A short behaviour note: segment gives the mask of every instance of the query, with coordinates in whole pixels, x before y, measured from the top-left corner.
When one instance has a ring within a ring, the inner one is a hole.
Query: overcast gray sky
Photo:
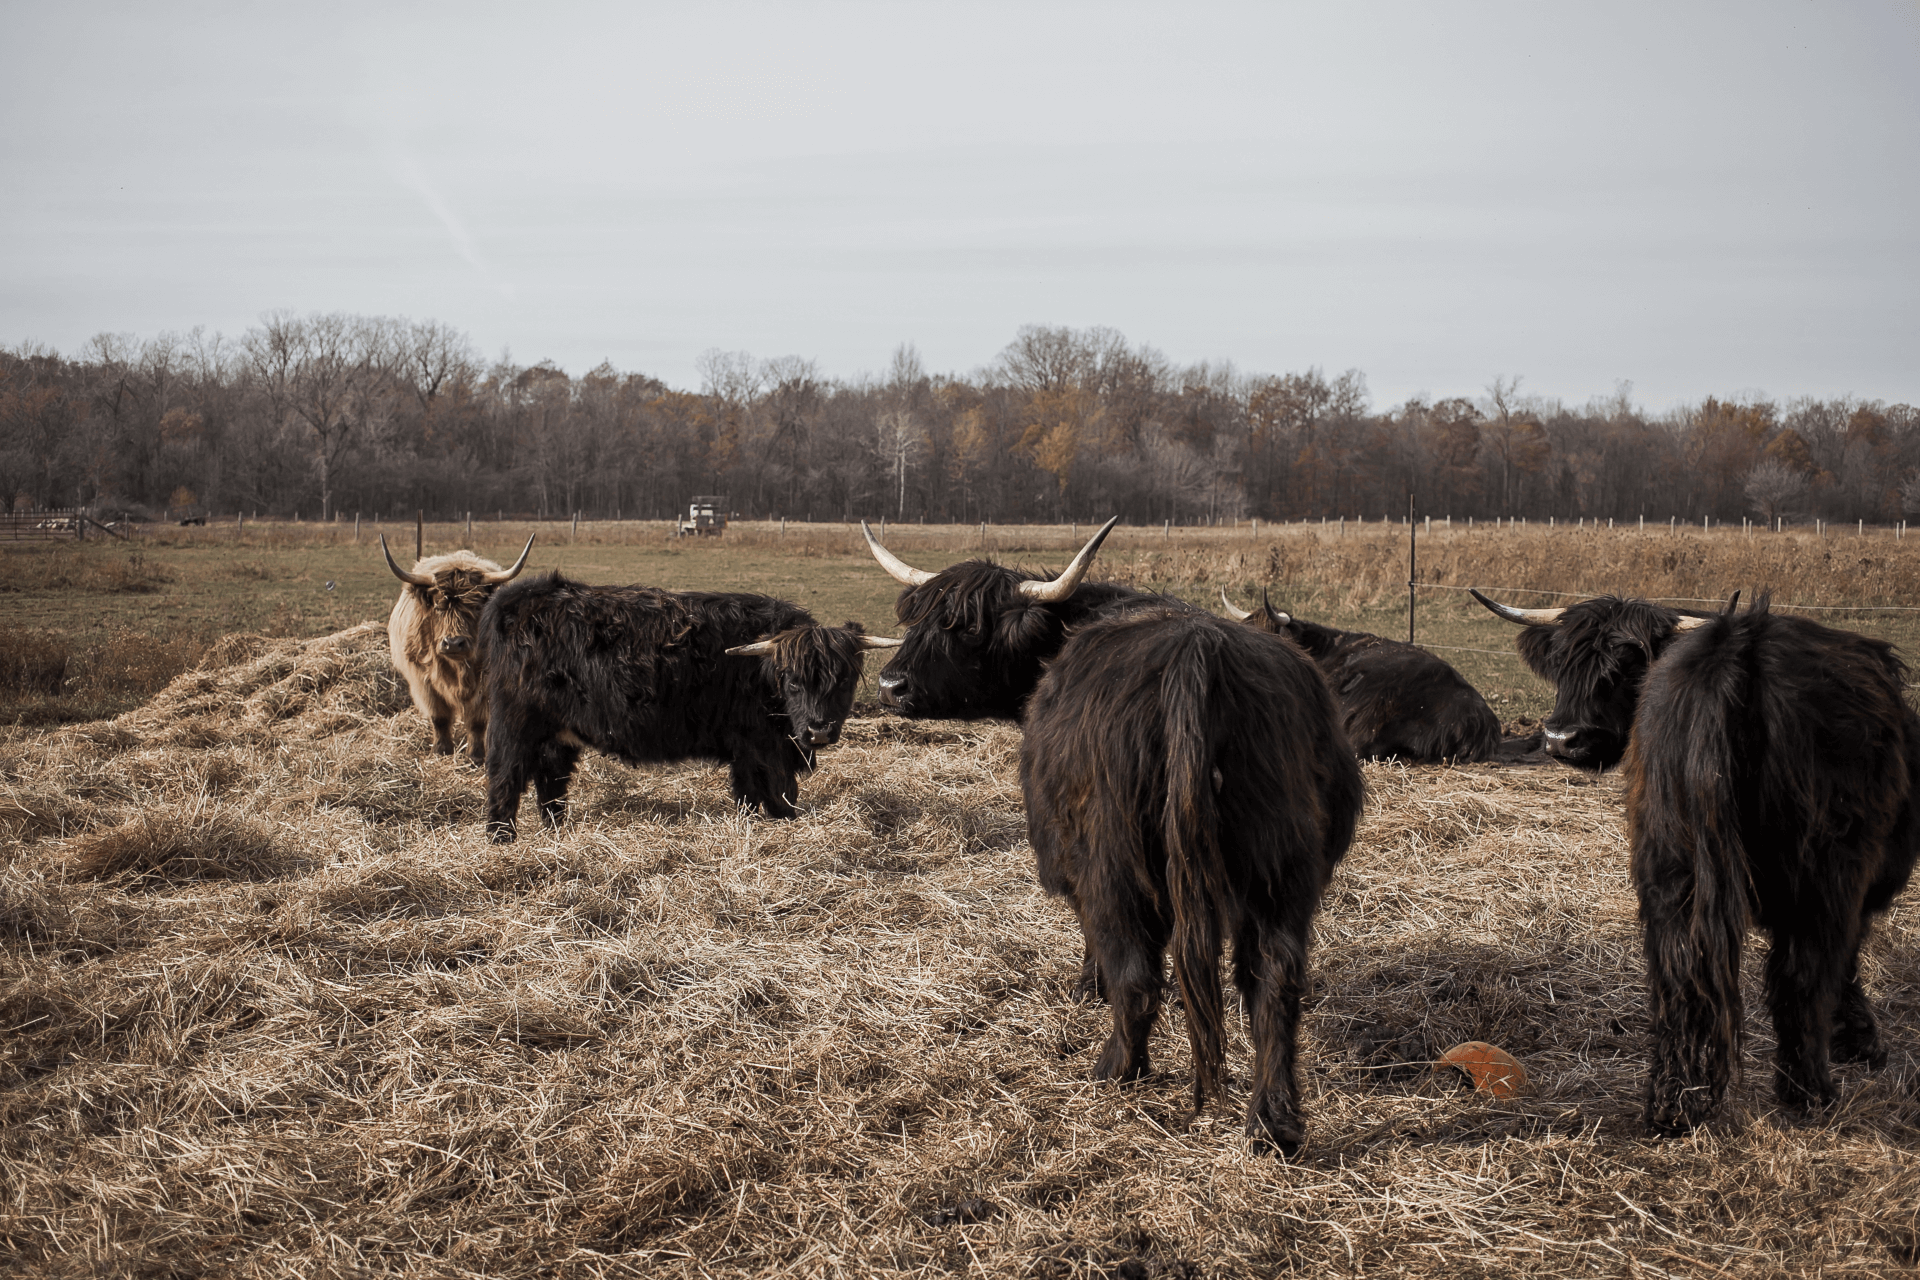
[[[1920,6],[1911,1],[1712,4],[1047,4],[53,5],[6,0],[0,60],[0,344],[37,340],[71,353],[96,332],[243,331],[272,308],[437,318],[469,333],[482,352],[584,370],[604,360],[690,387],[703,349],[812,357],[830,377],[882,370],[897,343],[916,342],[929,370],[967,372],[990,360],[1024,323],[1113,327],[1181,362],[1229,360],[1247,372],[1360,368],[1382,406],[1414,394],[1476,394],[1497,374],[1524,376],[1523,389],[1582,402],[1628,379],[1649,408],[1742,391],[1920,400]]]

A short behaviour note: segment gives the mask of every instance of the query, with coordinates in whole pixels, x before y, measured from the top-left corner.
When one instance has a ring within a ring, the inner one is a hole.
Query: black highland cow
[[[1642,684],[1651,666],[1680,633],[1706,625],[1711,616],[1692,610],[1676,610],[1642,599],[1601,595],[1560,609],[1521,609],[1495,602],[1475,589],[1472,597],[1498,616],[1527,628],[1517,636],[1517,649],[1531,671],[1556,686],[1556,705],[1544,724],[1543,743],[1548,754],[1571,766],[1604,770],[1618,763],[1625,754]]]
[[[869,548],[882,566],[905,587],[896,600],[896,615],[904,627],[900,649],[879,674],[879,701],[890,710],[907,718],[1020,719],[1023,705],[1039,681],[1045,662],[1059,652],[1069,628],[1111,611],[1162,599],[1115,584],[1082,581],[1095,553],[1116,523],[1117,517],[1104,524],[1057,579],[1049,579],[982,560],[968,560],[936,572],[914,569],[885,549],[862,521]]]
[[[1490,759],[1500,739],[1499,722],[1484,699],[1451,665],[1425,649],[1368,633],[1344,631],[1306,621],[1274,608],[1264,597],[1259,611],[1242,611],[1222,591],[1222,602],[1232,615],[1255,629],[1289,637],[1307,653],[1322,671],[1340,704],[1345,734],[1359,756],[1366,759],[1396,758],[1416,762],[1472,762]]]
[[[777,818],[794,817],[798,774],[813,767],[816,748],[836,742],[860,677],[863,651],[899,642],[865,635],[857,623],[827,628],[793,603],[752,594],[670,591],[640,586],[586,586],[555,573],[511,584],[494,595],[480,619],[480,654],[486,674],[491,718],[487,749],[489,835],[498,843],[513,840],[519,799],[531,779],[546,824],[562,821],[570,775],[582,748],[591,747],[631,764],[705,758],[729,763],[733,796]]]
[[[1225,1027],[1219,967],[1226,939],[1232,939],[1234,979],[1249,1013],[1255,1055],[1246,1128],[1257,1144],[1292,1154],[1305,1137],[1297,1095],[1295,1044],[1312,917],[1330,875],[1349,844],[1363,800],[1363,782],[1323,677],[1295,646],[1176,603],[1164,602],[1097,619],[1075,630],[1028,703],[1020,767],[1030,834],[1042,888],[1069,899],[1085,938],[1080,991],[1109,998],[1115,1027],[1095,1067],[1095,1078],[1130,1080],[1148,1071],[1148,1040],[1161,1002],[1163,961],[1170,943],[1194,1057],[1196,1107],[1223,1093]]]
[[[1775,1088],[1779,1103],[1796,1108],[1825,1104],[1835,1097],[1829,1058],[1881,1067],[1887,1058],[1871,1007],[1858,979],[1858,955],[1874,914],[1884,910],[1909,879],[1915,859],[1914,802],[1920,783],[1920,722],[1904,699],[1905,668],[1887,643],[1771,612],[1764,594],[1748,611],[1717,616],[1673,642],[1646,677],[1627,757],[1628,809],[1649,987],[1652,1054],[1644,1120],[1656,1133],[1682,1133],[1703,1121],[1723,1097],[1740,1046],[1740,954],[1749,923],[1770,934],[1764,986],[1776,1037]]]

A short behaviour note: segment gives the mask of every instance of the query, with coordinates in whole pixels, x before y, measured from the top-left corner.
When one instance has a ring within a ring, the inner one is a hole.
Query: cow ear
[[[729,648],[724,651],[726,655],[741,656],[759,656],[773,652],[774,642],[769,639]]]
[[[848,620],[843,625],[844,629],[856,636],[864,634],[864,627],[862,623],[856,620]]]
[[[1528,626],[1519,630],[1515,637],[1516,647],[1525,664],[1534,674],[1557,685],[1558,677],[1552,657],[1553,640],[1560,633],[1558,628],[1550,626]]]

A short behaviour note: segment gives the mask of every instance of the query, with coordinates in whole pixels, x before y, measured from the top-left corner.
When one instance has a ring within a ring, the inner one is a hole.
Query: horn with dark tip
[[[1263,587],[1262,596],[1262,604],[1263,610],[1269,619],[1277,625],[1289,625],[1292,621],[1292,617],[1287,612],[1275,609],[1270,603],[1269,592],[1267,588]]]
[[[1470,594],[1489,611],[1508,621],[1519,625],[1534,626],[1556,625],[1565,611],[1564,607],[1549,609],[1523,609],[1496,602],[1474,588],[1469,588]]]
[[[1063,601],[1072,595],[1089,568],[1093,557],[1106,537],[1117,524],[1119,517],[1115,516],[1108,521],[1090,540],[1058,578],[1047,582],[1023,581],[1017,585],[1021,594],[1038,602],[1051,603]]]
[[[1241,610],[1231,602],[1223,587],[1220,592],[1223,605],[1230,616],[1237,620],[1244,621],[1252,616],[1251,611]]]
[[[1715,616],[1701,616],[1683,615],[1677,620],[1675,631],[1693,630],[1706,625],[1715,620]],[[1721,616],[1731,614],[1737,605],[1741,592],[1735,591],[1723,610]]]
[[[774,642],[769,639],[729,648],[723,651],[726,655],[745,656],[755,656],[762,655],[772,652],[774,648]]]
[[[863,635],[859,639],[859,647],[864,650],[888,649],[900,647],[904,643],[903,639],[878,636]]]
[[[499,573],[491,573],[485,576],[489,585],[497,586],[505,584],[519,574],[525,565],[536,535],[531,535],[518,560],[509,568]]]
[[[935,573],[916,569],[902,561],[878,542],[863,518],[861,528],[871,552],[884,569],[898,581],[907,586],[921,585],[933,578]]]
[[[430,587],[435,584],[432,575],[415,574],[402,570],[394,560],[388,547],[383,534],[380,534],[380,544],[387,564],[394,576],[404,583],[415,586]]]

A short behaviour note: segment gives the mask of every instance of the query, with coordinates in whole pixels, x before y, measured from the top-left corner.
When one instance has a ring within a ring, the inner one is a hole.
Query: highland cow
[[[499,591],[482,614],[479,630],[492,727],[488,745],[488,831],[496,843],[514,840],[519,802],[530,780],[547,826],[562,822],[571,775],[581,750],[590,747],[631,764],[704,758],[728,763],[733,797],[779,819],[796,815],[797,775],[814,767],[816,749],[837,742],[860,676],[864,650],[897,646],[896,640],[866,636],[857,622],[827,628],[798,606],[770,597],[739,593],[675,592],[641,586],[587,586],[553,573]]]
[[[1764,989],[1776,1036],[1775,1095],[1782,1105],[1801,1108],[1826,1104],[1836,1096],[1829,1060],[1885,1064],[1886,1053],[1871,1005],[1859,981],[1859,953],[1872,921],[1904,886],[1915,863],[1914,803],[1920,784],[1920,721],[1904,699],[1905,668],[1888,643],[1771,612],[1765,594],[1748,610],[1714,616],[1673,641],[1646,675],[1626,759],[1632,876],[1639,899],[1649,988],[1652,1058],[1643,1118],[1656,1133],[1681,1133],[1701,1123],[1723,1098],[1739,1049],[1743,1019],[1739,959],[1749,924],[1770,934]]]
[[[452,753],[451,725],[457,712],[468,728],[468,755],[475,765],[485,764],[487,719],[483,679],[474,652],[474,630],[484,604],[498,587],[512,580],[524,568],[534,539],[530,537],[519,559],[508,570],[465,550],[419,559],[410,572],[397,566],[382,534],[380,542],[389,569],[405,586],[391,613],[388,626],[390,654],[395,669],[406,680],[414,704],[430,725],[436,754]]]
[[[1194,1058],[1196,1107],[1223,1095],[1225,1026],[1219,967],[1226,939],[1233,940],[1233,975],[1250,1018],[1255,1060],[1245,1128],[1257,1144],[1292,1154],[1305,1138],[1297,1092],[1295,1045],[1311,921],[1324,887],[1352,837],[1363,799],[1363,782],[1323,677],[1297,646],[1171,601],[1100,617],[1075,629],[1029,701],[1019,765],[1041,887],[1070,901],[1085,942],[1079,992],[1109,999],[1114,1028],[1093,1072],[1098,1079],[1133,1080],[1149,1070],[1148,1040],[1161,1003],[1163,959],[1170,944]]]
[[[1286,636],[1300,646],[1323,672],[1340,705],[1344,732],[1358,755],[1366,760],[1395,758],[1412,762],[1475,762],[1490,759],[1501,737],[1498,720],[1484,699],[1451,665],[1425,649],[1368,633],[1344,631],[1310,622],[1274,608],[1264,596],[1259,611],[1242,611],[1222,591],[1222,602],[1232,616],[1259,630]]]

